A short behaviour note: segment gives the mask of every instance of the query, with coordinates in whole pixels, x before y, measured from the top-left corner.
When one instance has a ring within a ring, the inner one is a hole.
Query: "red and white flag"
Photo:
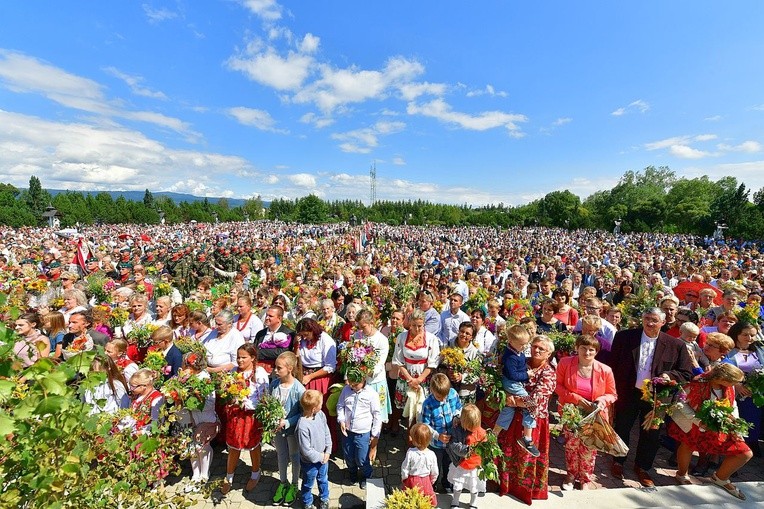
[[[87,275],[88,273],[86,266],[86,262],[90,254],[89,248],[86,242],[83,242],[83,237],[80,237],[77,242],[77,246],[75,262],[80,268],[83,274]]]

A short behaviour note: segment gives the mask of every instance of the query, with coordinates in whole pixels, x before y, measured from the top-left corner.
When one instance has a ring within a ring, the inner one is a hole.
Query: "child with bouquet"
[[[221,493],[226,494],[230,491],[235,470],[242,451],[249,451],[251,460],[251,473],[245,487],[246,492],[253,490],[259,481],[260,473],[262,426],[254,416],[254,410],[259,400],[268,390],[268,375],[264,369],[257,365],[257,351],[253,343],[246,343],[237,349],[237,366],[233,373],[235,391],[229,391],[229,395],[235,392],[237,396],[229,396],[226,407],[225,440],[228,447],[228,453],[226,477],[221,488]]]
[[[740,369],[730,364],[722,363],[686,386],[688,406],[695,411],[695,418],[689,428],[682,429],[676,422],[671,422],[668,427],[668,434],[680,443],[677,453],[678,467],[675,480],[680,484],[691,484],[688,471],[693,451],[700,451],[724,456],[724,460],[716,472],[710,476],[711,482],[721,487],[735,497],[744,500],[745,495],[729,481],[730,476],[751,459],[753,455],[751,450],[743,439],[747,427],[736,414],[734,385],[740,383],[744,377]]]
[[[467,490],[470,494],[469,509],[477,509],[477,499],[478,493],[486,493],[486,482],[478,476],[482,462],[481,456],[473,450],[474,446],[486,440],[487,436],[486,430],[481,427],[481,412],[474,404],[467,404],[462,410],[459,422],[452,427],[451,439],[447,445],[447,452],[451,461],[448,473],[448,480],[453,486],[453,494],[451,508],[460,507],[460,499],[462,491]]]
[[[198,353],[188,353],[183,358],[183,366],[176,380],[188,387],[195,385],[201,386],[196,394],[186,394],[191,398],[196,398],[192,406],[187,400],[178,414],[178,422],[182,427],[191,428],[193,441],[190,457],[192,469],[192,483],[206,483],[209,478],[209,472],[213,454],[213,450],[210,441],[219,433],[219,424],[215,410],[215,393],[210,376],[206,369],[206,358]],[[163,392],[172,385],[172,381],[163,387]],[[189,484],[187,491],[195,490],[195,486]],[[202,385],[194,382],[203,380]],[[210,384],[203,388],[204,384]]]

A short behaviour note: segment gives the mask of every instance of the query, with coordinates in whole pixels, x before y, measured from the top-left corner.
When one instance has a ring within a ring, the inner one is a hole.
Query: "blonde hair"
[[[173,335],[173,331],[169,326],[163,325],[158,328],[151,334],[151,338],[153,342],[164,341],[172,340]]]
[[[722,353],[728,352],[734,348],[735,344],[733,340],[727,335],[722,333],[716,332],[712,332],[707,335],[706,344],[717,347]]]
[[[722,363],[713,368],[702,377],[708,381],[712,381],[716,380],[725,381],[733,383],[740,383],[744,378],[744,372],[732,364]]]
[[[509,342],[516,342],[526,344],[531,341],[531,334],[525,326],[519,325],[512,325],[514,326],[504,328],[504,335],[505,339]]]
[[[126,352],[128,345],[127,341],[121,338],[113,338],[109,343],[115,346],[117,350],[120,354],[124,354]]]
[[[426,450],[432,439],[432,431],[428,426],[422,423],[415,423],[409,431],[409,437],[412,444],[420,450]]]
[[[286,351],[281,353],[276,360],[280,360],[285,361],[290,368],[291,368],[292,374],[295,378],[302,378],[302,372],[300,360],[298,356],[294,353],[290,351]]]
[[[429,385],[430,389],[436,396],[443,397],[447,396],[451,388],[451,384],[447,376],[443,373],[436,373],[432,378]]]
[[[694,336],[698,335],[700,331],[699,327],[695,324],[691,322],[685,322],[679,327],[680,335],[686,334],[684,333],[690,334]]]
[[[304,415],[311,413],[315,410],[319,410],[323,402],[323,398],[322,393],[316,390],[310,389],[305,391],[300,399],[300,404]]]
[[[594,328],[598,330],[602,327],[602,320],[600,316],[592,315],[584,315],[580,320],[582,324],[582,331],[584,326],[588,326]]]
[[[479,409],[476,405],[472,404],[468,404],[463,407],[461,413],[460,420],[463,428],[468,431],[472,431],[480,426],[481,422],[481,413]]]
[[[130,385],[133,386],[143,384],[149,384],[153,387],[154,384],[157,377],[157,372],[146,368],[141,368],[131,376],[130,381]]]

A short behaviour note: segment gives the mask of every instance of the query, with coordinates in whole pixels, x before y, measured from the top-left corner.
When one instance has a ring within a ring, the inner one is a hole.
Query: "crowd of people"
[[[251,471],[244,490],[255,490],[260,479],[261,443],[270,439],[278,454],[279,482],[272,503],[328,508],[328,462],[333,455],[343,455],[350,479],[363,487],[372,475],[380,435],[404,433],[409,446],[401,473],[403,487],[418,487],[435,502],[435,492],[451,493],[456,506],[465,490],[473,508],[480,493],[492,488],[478,474],[488,460],[497,464],[497,491],[528,501],[547,497],[550,437],[557,416],[567,404],[586,414],[599,413],[628,447],[635,423],[639,428],[632,469],[642,486],[654,486],[652,468],[661,443],[673,449],[679,485],[691,483],[690,472],[705,475],[717,463],[708,480],[738,498],[745,497],[729,478],[759,451],[762,409],[756,405],[746,376],[764,370],[762,337],[764,261],[755,244],[664,234],[628,234],[537,228],[516,229],[317,225],[298,225],[264,221],[244,223],[86,227],[77,232],[35,228],[0,228],[0,290],[8,296],[0,306],[3,321],[16,327],[14,352],[27,367],[44,358],[67,359],[83,351],[98,350],[92,369],[107,372],[107,381],[86,397],[94,412],[134,411],[123,424],[138,433],[149,429],[167,403],[156,381],[180,377],[210,380],[226,373],[239,373],[249,391],[236,406],[212,392],[198,409],[182,412],[180,424],[194,431],[190,490],[208,481],[215,440],[228,447],[228,459],[222,494],[230,492],[241,451],[250,453]],[[643,427],[656,405],[644,397],[643,381],[657,379],[684,385],[687,406],[698,412],[704,400],[726,401],[741,418],[753,425],[746,435],[718,432],[695,420]],[[565,455],[563,490],[592,488],[597,451],[572,428],[562,427]],[[254,411],[266,395],[275,397],[285,412],[273,430],[265,429]],[[475,447],[494,438],[504,455],[484,459]],[[611,475],[623,480],[626,455],[612,458]],[[202,353],[178,349],[181,341],[203,344]],[[146,362],[153,352],[165,357],[161,370]],[[354,360],[346,351],[361,345],[367,357]],[[144,328],[150,331],[149,345],[135,338]],[[700,457],[692,471],[693,451]]]

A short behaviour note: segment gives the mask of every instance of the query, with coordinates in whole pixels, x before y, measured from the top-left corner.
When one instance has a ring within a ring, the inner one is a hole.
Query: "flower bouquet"
[[[120,307],[115,307],[111,312],[109,320],[109,325],[114,329],[123,327],[127,320],[129,316],[129,312],[125,309]]]
[[[396,488],[385,500],[383,509],[431,509],[432,505],[430,497],[424,494],[419,485],[412,488],[406,488],[402,490]]]
[[[85,351],[93,350],[93,341],[89,337],[83,334],[74,339],[67,348],[63,350],[62,354],[65,360],[67,360],[76,355]]]
[[[393,355],[399,334],[405,330],[402,326],[398,326],[390,332],[390,334],[388,337],[388,342],[389,346],[388,355],[386,361],[388,363],[392,362]]]
[[[504,407],[506,403],[506,393],[503,388],[502,383],[500,356],[497,352],[484,359],[483,368],[478,378],[477,383],[485,392],[485,396],[486,404],[492,408],[498,410]]]
[[[642,426],[644,430],[658,429],[663,423],[673,404],[675,399],[681,388],[681,384],[673,380],[668,380],[663,377],[656,377],[651,379],[645,379],[641,389],[642,395],[641,399],[653,405],[653,409],[645,416]]]
[[[205,346],[200,342],[193,336],[182,335],[173,341],[175,345],[183,354],[194,352],[202,356],[206,356],[207,352]]]
[[[561,427],[575,434],[580,428],[583,417],[579,406],[571,403],[567,403],[562,406],[559,416],[559,422]]]
[[[169,403],[174,403],[183,409],[192,410],[201,410],[204,408],[206,399],[215,389],[214,383],[208,378],[202,378],[188,372],[182,372],[176,377],[172,378],[165,382],[161,388],[161,392]]]
[[[450,373],[463,373],[467,367],[467,361],[465,357],[464,352],[460,347],[450,346],[442,349],[440,352],[441,365],[445,367]]]
[[[702,426],[709,430],[721,433],[737,435],[739,437],[743,437],[747,436],[749,430],[753,425],[745,420],[733,415],[733,408],[731,402],[727,399],[709,400],[704,401],[695,413],[695,417],[700,421]]]
[[[479,479],[486,481],[489,480],[497,482],[499,481],[498,469],[494,459],[504,456],[502,451],[498,444],[497,437],[494,433],[488,432],[485,440],[474,445],[470,446],[470,454],[477,454],[481,459],[481,463],[478,474]]]
[[[503,302],[503,308],[505,319],[511,324],[519,323],[522,318],[533,316],[533,307],[528,299],[508,299]]]
[[[24,282],[23,286],[24,290],[34,295],[38,296],[47,290],[48,286],[48,282],[44,279],[40,278],[34,278]]]
[[[87,285],[85,289],[87,294],[92,296],[97,303],[107,303],[111,301],[111,293],[116,287],[114,281],[108,278],[102,273],[98,272],[86,277]]]
[[[158,282],[154,287],[154,298],[158,297],[171,295],[172,291],[172,287],[169,283],[165,282]]]
[[[250,388],[247,380],[241,372],[222,372],[215,374],[214,381],[218,398],[227,405],[232,405],[244,408],[244,403],[250,394]]]
[[[158,326],[153,324],[145,324],[147,325],[138,326],[132,329],[127,335],[128,343],[135,344],[140,348],[145,348],[149,347],[153,344],[151,337],[154,332],[158,329]]]
[[[751,391],[753,402],[758,408],[764,406],[764,368],[759,368],[747,373],[743,384]]]
[[[379,355],[376,349],[361,339],[354,337],[352,340],[341,344],[338,348],[337,360],[341,367],[340,370],[344,376],[348,371],[352,369],[360,371],[366,377],[371,376],[377,363]]]
[[[285,417],[285,410],[280,401],[275,396],[264,394],[260,399],[254,410],[254,415],[263,427],[263,434],[262,438],[263,442],[270,442],[279,425],[280,421]]]
[[[487,301],[489,300],[490,296],[488,292],[485,288],[477,287],[466,302],[463,307],[470,312],[475,309],[480,309],[487,310]]]
[[[143,368],[149,369],[160,375],[169,375],[171,371],[171,367],[168,365],[164,355],[161,351],[152,350],[147,353],[146,357],[140,366]],[[161,385],[163,381],[161,376],[157,378],[157,386]]]
[[[575,351],[575,344],[577,336],[568,332],[553,331],[546,334],[552,341],[555,348],[555,352],[559,353],[563,356],[572,355]]]

